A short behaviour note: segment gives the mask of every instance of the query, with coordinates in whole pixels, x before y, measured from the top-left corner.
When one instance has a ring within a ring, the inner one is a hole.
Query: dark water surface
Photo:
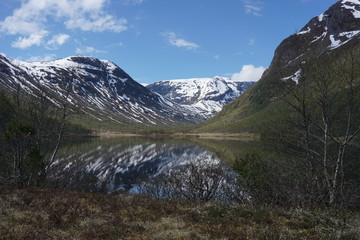
[[[55,162],[48,168],[48,175],[53,186],[62,188],[111,193],[121,190],[135,190],[138,183],[147,179],[180,167],[187,164],[200,163],[204,165],[211,164],[225,164],[231,162],[231,158],[236,158],[236,152],[240,146],[245,145],[235,141],[227,142],[223,141],[217,142],[212,141],[204,142],[185,140],[163,139],[145,139],[130,137],[123,138],[103,139],[94,139],[64,147],[59,152]]]

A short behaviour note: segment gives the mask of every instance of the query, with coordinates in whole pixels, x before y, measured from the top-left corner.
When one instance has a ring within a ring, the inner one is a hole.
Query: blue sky
[[[297,32],[312,18],[327,10],[337,0],[166,0],[0,0],[0,37],[1,45],[0,52],[9,57],[29,61],[51,60],[74,55],[92,56],[113,61],[138,81],[144,83],[170,79],[223,76],[246,80],[257,78],[270,63],[275,49],[283,39]]]

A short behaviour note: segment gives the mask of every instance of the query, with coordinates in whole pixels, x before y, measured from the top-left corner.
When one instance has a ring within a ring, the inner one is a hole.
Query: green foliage
[[[41,152],[37,145],[32,145],[29,150],[28,156],[28,160],[25,165],[25,169],[27,170],[29,176],[31,176],[29,180],[31,180],[31,184],[36,185],[38,185],[44,182],[46,177],[44,157],[41,153]]]
[[[36,131],[35,128],[30,122],[22,120],[18,121],[19,120],[12,120],[6,125],[4,133],[6,142],[7,141],[21,140],[25,140],[28,139],[34,136]]]
[[[27,95],[19,86],[18,90],[10,93],[0,89],[0,181],[13,182],[23,184],[40,185],[45,179],[45,170],[47,162],[47,158],[55,147],[60,129],[61,123],[61,117],[58,113],[59,110],[54,108],[46,98],[39,98]],[[89,130],[77,125],[70,125],[67,128],[67,134],[71,133],[76,134],[89,134]]]
[[[45,164],[43,160],[44,159],[40,152],[39,146],[36,145],[35,140],[36,130],[34,126],[29,122],[23,120],[19,121],[12,120],[6,125],[4,133],[5,137],[5,142],[4,140],[5,147],[3,153],[3,162],[4,166],[14,165],[15,167],[12,174],[15,178],[15,181],[21,184],[25,184],[26,181],[28,185],[29,184],[37,184],[43,181],[45,176]],[[10,168],[8,166],[5,171],[9,173]],[[6,163],[6,158],[8,160]]]
[[[233,168],[236,172],[240,174],[242,178],[256,182],[263,182],[266,177],[266,171],[267,167],[265,162],[261,160],[260,156],[258,154],[252,153],[254,154],[247,154],[245,158],[235,160],[234,166]]]
[[[276,186],[276,178],[274,175],[274,169],[262,158],[258,154],[252,153],[254,154],[248,154],[243,158],[236,159],[233,166],[234,171],[238,173],[239,175],[238,179],[239,185],[245,187],[254,202],[264,204],[273,203],[277,201],[276,192],[273,191]]]
[[[7,182],[6,181],[7,176],[11,175],[12,170],[10,162],[7,159],[1,151],[0,154],[0,184],[3,183]]]
[[[3,127],[4,128],[6,123],[13,117],[14,111],[14,106],[8,97],[1,91],[0,92],[0,131],[3,131]]]

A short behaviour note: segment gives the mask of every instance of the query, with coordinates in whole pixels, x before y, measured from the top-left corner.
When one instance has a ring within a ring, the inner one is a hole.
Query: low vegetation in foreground
[[[301,210],[295,209],[289,210],[261,207],[253,207],[249,205],[233,205],[210,202],[206,203],[184,202],[165,200],[156,200],[143,195],[133,195],[126,193],[107,195],[103,194],[56,190],[52,189],[25,188],[0,184],[0,239],[360,239],[360,217],[358,213],[315,210]]]

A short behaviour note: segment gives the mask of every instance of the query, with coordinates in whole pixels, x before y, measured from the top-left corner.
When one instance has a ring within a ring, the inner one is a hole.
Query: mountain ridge
[[[17,84],[29,94],[36,95],[43,91],[47,92],[47,97],[56,105],[61,105],[61,102],[67,102],[71,107],[73,111],[78,111],[99,121],[109,121],[114,123],[124,124],[131,122],[152,126],[161,124],[170,125],[174,125],[188,123],[195,123],[204,119],[201,116],[165,98],[158,94],[152,92],[134,80],[124,71],[113,62],[106,60],[100,60],[94,57],[74,56],[47,62],[38,62],[30,63],[9,58],[0,55],[0,84],[6,89],[14,91]]]
[[[360,0],[342,0],[329,7],[327,11],[311,19],[299,32],[288,37],[281,42],[274,52],[274,56],[269,68],[265,71],[261,79],[251,88],[245,93],[228,105],[213,118],[203,123],[197,128],[196,132],[259,132],[262,127],[270,124],[269,119],[276,121],[277,115],[282,115],[280,103],[281,93],[275,89],[279,86],[279,82],[286,82],[298,85],[302,77],[301,66],[310,65],[323,61],[324,57],[332,56],[333,60],[345,58],[351,51],[360,49]]]
[[[320,55],[330,50],[333,50],[347,43],[353,39],[360,39],[360,0],[340,0],[323,13],[318,16],[314,17],[297,33],[290,36],[282,41],[276,49],[274,55],[270,68],[275,65],[276,66],[289,64],[306,53],[310,50],[316,54]]]
[[[149,89],[183,106],[195,109],[206,118],[210,118],[217,113],[226,105],[244,93],[244,92],[256,82],[247,82],[235,81],[224,77],[216,76],[212,78],[198,78],[180,79],[166,80],[152,83],[146,86]]]

